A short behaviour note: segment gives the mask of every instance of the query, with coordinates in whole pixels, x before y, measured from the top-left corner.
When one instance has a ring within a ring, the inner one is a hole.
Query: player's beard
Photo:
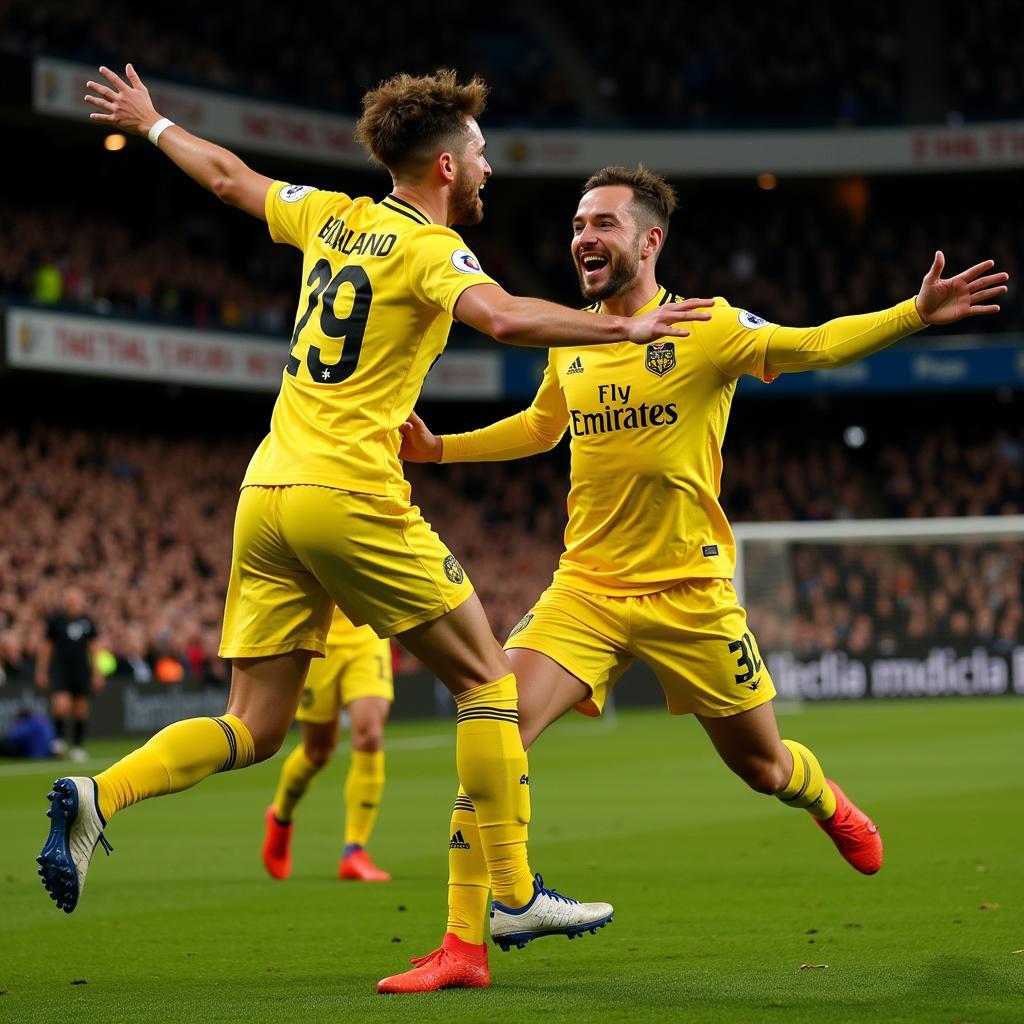
[[[576,267],[582,295],[590,302],[607,300],[621,293],[634,283],[639,273],[640,257],[639,234],[630,247],[620,251],[608,250],[608,274],[604,284],[591,286],[587,285],[581,262],[577,260]]]
[[[483,208],[479,192],[480,182],[474,182],[463,166],[459,165],[449,201],[451,223],[455,225],[471,225],[479,223],[483,218]]]

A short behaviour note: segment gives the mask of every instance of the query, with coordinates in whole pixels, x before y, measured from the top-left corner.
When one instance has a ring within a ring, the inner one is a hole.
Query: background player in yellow
[[[477,117],[484,107],[487,87],[478,79],[462,84],[450,70],[419,78],[397,75],[365,96],[356,135],[373,159],[389,171],[394,189],[382,202],[273,180],[249,168],[238,156],[162,118],[132,65],[124,78],[102,67],[103,82],[88,82],[92,119],[149,138],[173,163],[219,198],[266,222],[273,238],[303,251],[302,281],[293,334],[268,434],[250,461],[239,499],[220,653],[232,661],[232,682],[226,715],[174,723],[96,778],[60,778],[51,793],[51,829],[38,859],[45,887],[59,907],[70,913],[78,902],[91,856],[111,815],[140,800],[186,789],[215,773],[244,767],[276,753],[294,717],[309,660],[324,654],[327,629],[335,604],[356,624],[369,624],[380,637],[395,637],[449,687],[457,703],[456,765],[461,785],[474,801],[491,885],[499,905],[496,928],[563,931],[611,918],[608,904],[575,904],[571,915],[531,870],[526,851],[529,799],[527,762],[519,734],[515,677],[462,567],[413,506],[398,458],[399,428],[411,412],[428,369],[443,350],[454,317],[503,342],[536,346],[650,340],[661,335],[686,336],[678,322],[707,316],[697,300],[637,317],[595,316],[534,299],[512,296],[489,278],[451,225],[477,223],[483,216],[482,191],[491,173]],[[465,951],[474,981],[487,973],[475,949]]]
[[[754,789],[809,812],[854,867],[870,875],[882,866],[882,845],[875,826],[825,776],[813,752],[802,744],[780,738],[771,701],[776,692],[731,584],[735,566],[734,538],[719,501],[724,436],[737,378],[745,373],[767,380],[781,373],[841,366],[868,355],[926,326],[999,311],[991,301],[1005,292],[1006,273],[993,273],[988,260],[950,279],[942,279],[943,255],[937,253],[917,295],[881,312],[840,318],[814,328],[779,327],[717,298],[710,321],[695,325],[685,343],[666,338],[642,348],[613,344],[584,350],[552,349],[538,393],[528,410],[472,433],[436,437],[415,414],[403,428],[402,458],[419,462],[511,459],[551,450],[568,429],[571,437],[571,483],[564,551],[552,583],[508,638],[506,648],[520,684],[520,726],[525,746],[571,707],[598,716],[612,686],[634,658],[651,664],[663,688],[670,713],[695,713],[724,762]],[[655,268],[676,202],[671,186],[647,170],[611,167],[588,180],[573,221],[571,251],[584,295],[594,312],[640,315],[673,299],[656,281]],[[482,936],[488,878],[476,853],[473,800],[460,791],[450,829],[465,842],[450,844],[449,932]],[[428,964],[390,982],[408,992],[429,989],[432,982]]]
[[[385,779],[383,732],[394,698],[390,641],[379,639],[369,626],[355,626],[339,611],[335,611],[328,636],[326,656],[311,663],[296,716],[301,728],[301,740],[282,765],[273,805],[266,810],[266,831],[262,854],[265,867],[274,878],[288,879],[292,866],[291,842],[296,808],[320,772],[330,761],[338,740],[340,712],[345,709],[349,720],[352,752],[345,788],[345,848],[337,869],[341,879],[364,881],[389,881],[391,876],[374,865],[366,848],[378,815]]]

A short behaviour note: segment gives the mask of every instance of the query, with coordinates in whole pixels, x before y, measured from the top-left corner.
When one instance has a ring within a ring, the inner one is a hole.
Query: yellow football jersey
[[[401,443],[398,428],[412,410],[428,370],[445,348],[456,301],[467,287],[491,281],[455,230],[434,224],[414,206],[392,195],[375,204],[371,199],[277,182],[268,191],[265,207],[271,238],[303,250],[303,284],[281,388],[272,416],[270,431],[252,458],[242,485],[314,484],[371,494],[409,497],[397,452]]]
[[[722,465],[722,446],[738,377],[747,374],[766,380],[781,370],[802,369],[826,361],[819,348],[823,338],[896,339],[923,326],[910,300],[882,313],[834,320],[829,328],[780,328],[718,298],[708,321],[686,322],[690,336],[641,345],[625,342],[578,349],[552,348],[539,390],[528,410],[477,431],[443,436],[443,462],[518,458],[552,448],[568,428],[571,438],[571,476],[565,546],[554,580],[593,593],[616,596],[657,592],[689,579],[733,577],[735,568],[735,541],[719,500]],[[677,298],[661,288],[634,316]],[[772,344],[772,365],[765,370],[769,340]]]

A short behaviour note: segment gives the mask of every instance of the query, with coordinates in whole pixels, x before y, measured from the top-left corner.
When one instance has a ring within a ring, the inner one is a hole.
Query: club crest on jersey
[[[645,367],[660,378],[676,367],[676,361],[675,346],[673,342],[660,342],[648,344],[646,351]]]
[[[471,274],[482,274],[483,272],[481,267],[475,256],[467,250],[459,249],[452,253],[451,262],[455,269],[462,273]]]
[[[443,566],[446,574],[450,581],[455,584],[461,584],[465,577],[464,571],[460,564],[454,556],[449,554],[444,560]]]

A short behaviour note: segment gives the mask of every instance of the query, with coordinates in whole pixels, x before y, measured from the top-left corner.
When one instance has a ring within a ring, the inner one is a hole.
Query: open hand
[[[89,115],[91,120],[108,124],[128,132],[145,136],[160,117],[153,106],[148,90],[130,62],[124,69],[128,82],[106,67],[101,66],[98,71],[110,84],[106,85],[92,81],[87,81],[87,87],[98,95],[85,94],[85,101],[100,110]]]
[[[943,251],[936,251],[932,266],[923,279],[920,291],[916,297],[916,309],[925,324],[944,324],[956,322],[968,316],[985,315],[1000,312],[1000,305],[987,302],[1006,293],[1008,289],[1005,283],[1010,277],[1006,272],[986,273],[994,267],[994,261],[990,259],[977,264],[955,276],[947,279],[941,277],[945,262]]]
[[[644,344],[665,337],[687,337],[690,332],[675,325],[685,321],[705,321],[711,319],[711,314],[703,310],[714,305],[714,299],[693,298],[660,306],[641,316],[631,318],[628,328],[630,341],[637,344]]]
[[[409,414],[409,419],[399,427],[402,437],[399,453],[399,458],[405,461],[416,463],[439,462],[442,456],[443,444],[441,438],[431,432],[421,418],[414,411]]]

